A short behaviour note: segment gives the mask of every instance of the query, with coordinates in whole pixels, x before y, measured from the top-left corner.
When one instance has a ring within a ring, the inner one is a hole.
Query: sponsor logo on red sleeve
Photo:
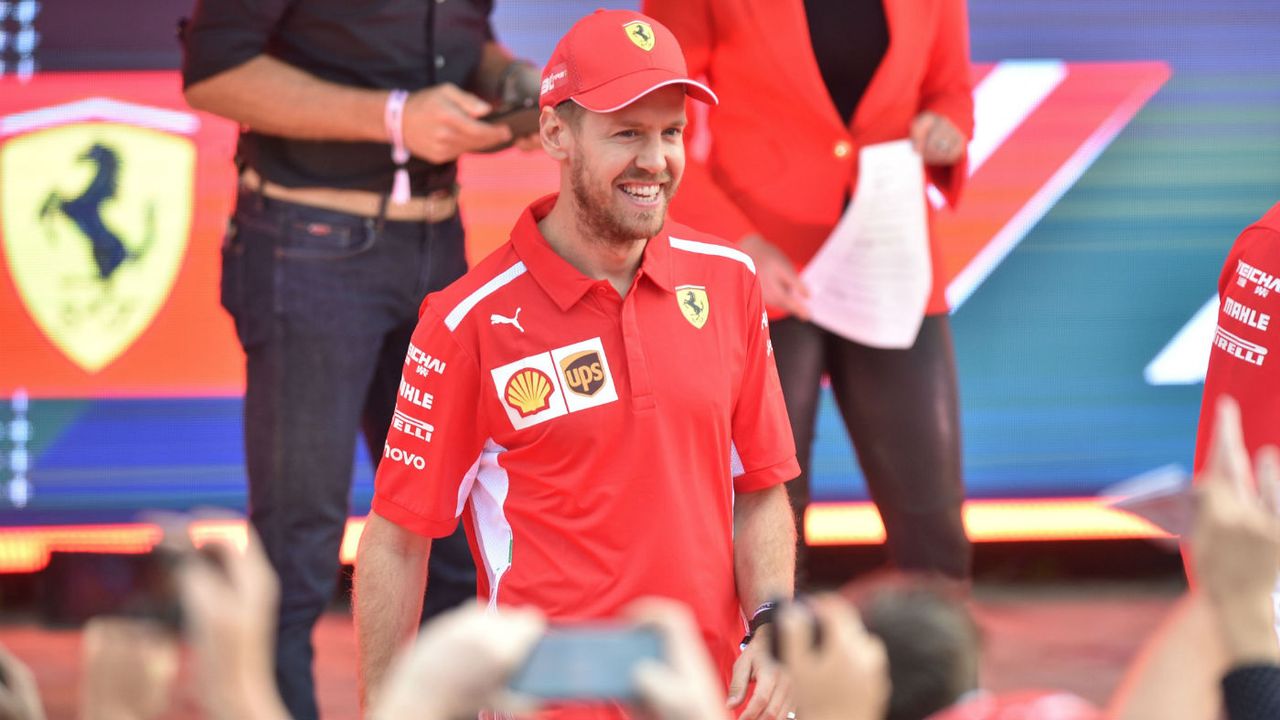
[[[430,424],[413,417],[397,408],[393,413],[392,428],[397,431],[428,443],[430,442],[435,428]]]
[[[1218,326],[1214,341],[1214,346],[1226,352],[1236,358],[1256,366],[1262,366],[1269,351],[1266,347],[1246,340]]]
[[[1270,292],[1280,290],[1280,278],[1238,259],[1237,270],[1237,286],[1244,288],[1251,284],[1255,285],[1254,293],[1260,297],[1268,297]]]
[[[1266,332],[1268,328],[1270,319],[1269,314],[1262,313],[1242,303],[1231,298],[1226,298],[1222,307],[1223,314],[1255,329]]]
[[[405,365],[414,367],[416,374],[427,378],[432,372],[444,374],[446,366],[445,362],[423,351],[411,342],[406,355]]]
[[[425,459],[421,456],[390,445],[389,443],[384,443],[384,457],[393,461],[418,470],[425,470]]]
[[[399,393],[400,397],[412,404],[427,410],[432,409],[434,401],[434,395],[424,391],[412,385],[402,378],[399,385]]]

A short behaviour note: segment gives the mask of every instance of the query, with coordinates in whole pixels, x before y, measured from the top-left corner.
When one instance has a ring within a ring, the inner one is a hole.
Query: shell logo
[[[514,373],[507,383],[504,394],[506,402],[520,413],[521,417],[526,417],[549,408],[549,399],[554,390],[551,379],[544,373],[534,368],[527,368]]]

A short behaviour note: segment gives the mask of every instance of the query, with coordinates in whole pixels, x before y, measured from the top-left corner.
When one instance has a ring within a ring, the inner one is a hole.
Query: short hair
[[[860,584],[845,591],[858,605],[866,629],[885,644],[892,687],[885,720],[921,720],[955,703],[961,696],[977,687],[981,645],[980,632],[954,583],[930,576],[900,574],[877,579],[865,585]]]
[[[576,130],[580,124],[584,109],[583,107],[571,99],[567,99],[555,105],[554,110],[569,126]]]

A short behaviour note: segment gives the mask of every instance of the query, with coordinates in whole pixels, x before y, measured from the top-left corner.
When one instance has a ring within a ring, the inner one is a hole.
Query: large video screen
[[[1115,482],[1161,468],[1189,469],[1221,262],[1234,236],[1280,197],[1280,12],[1251,0],[1059,2],[970,0],[977,127],[970,149],[971,179],[960,209],[938,214],[960,377],[966,482],[971,499],[1091,498]],[[174,28],[185,3],[16,0],[0,4],[0,240],[0,527],[132,523],[143,508],[185,509],[206,504],[244,509],[246,488],[241,432],[243,357],[218,299],[219,253],[234,188],[235,125],[184,105]],[[501,243],[524,204],[556,187],[557,169],[541,155],[512,151],[464,160],[462,206],[473,261]],[[495,30],[515,53],[541,64],[571,21],[603,4],[624,7],[632,2],[498,2]],[[863,503],[868,499],[851,445],[827,393],[823,398],[813,462],[814,495],[825,504]],[[354,466],[353,515],[366,513],[372,490],[371,462],[361,449]]]

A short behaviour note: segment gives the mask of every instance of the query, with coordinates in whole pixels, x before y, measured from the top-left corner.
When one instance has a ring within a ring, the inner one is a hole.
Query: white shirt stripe
[[[743,263],[754,275],[756,270],[753,260],[745,253],[737,249],[715,244],[681,239],[674,237],[670,237],[671,248],[694,253],[724,257]]]
[[[473,308],[483,299],[526,272],[526,267],[523,262],[518,262],[487,282],[459,303],[445,318],[445,323],[449,330],[453,331]]]

